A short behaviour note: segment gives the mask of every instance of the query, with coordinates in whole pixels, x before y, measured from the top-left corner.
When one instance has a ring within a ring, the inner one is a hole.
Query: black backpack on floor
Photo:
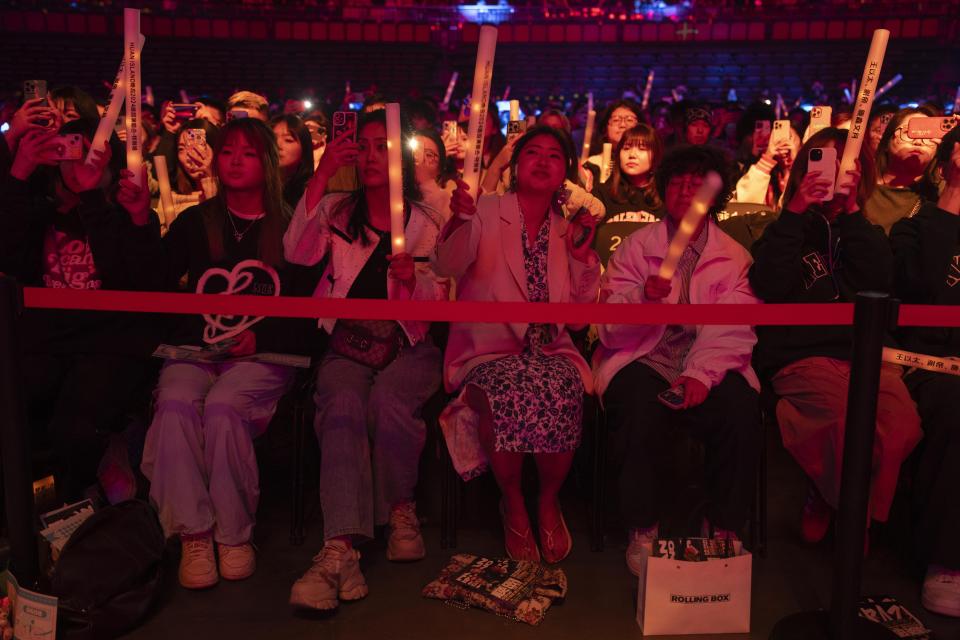
[[[51,582],[51,593],[59,598],[58,617],[58,637],[73,640],[96,640],[116,637],[134,628],[147,614],[159,593],[162,580],[162,561],[165,544],[163,532],[153,509],[145,502],[134,500],[101,509],[85,521],[67,541],[56,565]]]

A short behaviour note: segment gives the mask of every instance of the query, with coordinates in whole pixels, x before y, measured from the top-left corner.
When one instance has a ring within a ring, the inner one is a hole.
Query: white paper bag
[[[643,635],[664,635],[750,633],[752,556],[737,543],[737,556],[698,562],[652,557],[651,544],[643,545],[644,559],[639,580],[637,620]]]

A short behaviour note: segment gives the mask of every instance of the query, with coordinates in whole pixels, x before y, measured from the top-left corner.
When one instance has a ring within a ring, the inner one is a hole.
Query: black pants
[[[913,481],[913,508],[920,559],[927,564],[938,564],[954,569],[960,569],[960,484],[960,377],[924,371],[918,371],[907,376],[904,381],[916,403],[922,422],[924,436],[915,455],[919,456],[916,474]]]
[[[634,362],[615,375],[604,396],[610,428],[617,431],[614,437],[622,462],[619,472],[619,482],[622,518],[628,528],[647,528],[659,522],[664,510],[664,501],[669,494],[666,482],[671,467],[673,432],[684,428],[706,444],[706,479],[709,502],[707,516],[714,526],[739,531],[748,519],[755,488],[757,459],[761,442],[761,423],[758,395],[739,374],[730,372],[710,392],[703,404],[687,410],[674,410],[663,405],[656,396],[670,386],[659,374],[644,364]]]
[[[96,473],[109,434],[124,427],[124,419],[127,413],[143,403],[143,390],[155,368],[149,359],[122,355],[85,354],[78,355],[26,354],[23,358],[24,387],[29,420],[35,445],[47,440],[53,452],[53,462],[58,498],[66,502],[80,498],[84,489],[97,481]]]

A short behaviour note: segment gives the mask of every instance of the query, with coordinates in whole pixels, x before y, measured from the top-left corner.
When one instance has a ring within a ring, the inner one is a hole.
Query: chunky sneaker
[[[922,603],[925,608],[931,611],[945,616],[960,617],[960,570],[953,570],[931,564],[928,568],[922,589]]]
[[[815,488],[811,486],[808,492],[807,499],[802,511],[801,522],[801,536],[804,541],[811,544],[819,543],[824,539],[829,529],[833,514],[833,510],[826,502]]]
[[[642,549],[644,544],[652,544],[655,539],[659,536],[659,525],[656,524],[651,527],[630,529],[628,533],[628,546],[626,552],[626,563],[629,570],[632,574],[639,577],[641,573],[644,555]]]
[[[337,608],[340,600],[348,601],[361,599],[368,594],[368,587],[360,570],[359,563],[360,554],[340,540],[331,540],[326,542],[323,549],[313,559],[313,566],[291,587],[290,604],[294,606],[318,610],[331,610]]]
[[[256,568],[256,558],[255,551],[252,545],[248,543],[237,545],[229,545],[217,543],[217,548],[219,559],[219,573],[225,580],[242,580],[251,576]]]
[[[388,560],[398,562],[416,561],[423,559],[426,555],[425,545],[420,529],[420,523],[416,513],[415,503],[409,502],[394,507],[390,513],[389,522],[389,535],[386,555]]]
[[[182,553],[178,573],[179,582],[185,589],[202,589],[214,586],[219,580],[212,537],[210,533],[195,535],[181,535]]]

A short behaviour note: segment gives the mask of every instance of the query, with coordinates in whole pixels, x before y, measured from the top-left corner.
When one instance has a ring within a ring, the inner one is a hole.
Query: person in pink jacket
[[[521,471],[525,454],[534,454],[539,473],[539,539],[545,561],[558,562],[568,555],[573,544],[560,509],[558,494],[580,441],[583,393],[593,391],[590,368],[576,349],[564,325],[528,324],[452,323],[445,358],[445,383],[448,391],[462,390],[441,418],[449,442],[458,422],[479,435],[479,443],[500,487],[506,551],[511,558],[538,561],[541,556],[531,529],[521,488]],[[569,138],[546,126],[536,126],[517,141],[511,161],[511,175],[516,177],[507,194],[481,196],[476,206],[466,184],[461,182],[450,203],[455,215],[442,231],[433,262],[435,274],[457,278],[457,300],[535,302],[595,302],[600,280],[600,260],[590,246],[597,221],[588,213],[567,221],[558,197],[568,170],[576,164],[576,153]]]
[[[671,461],[671,435],[680,428],[706,443],[707,533],[711,524],[717,537],[734,538],[747,519],[755,480],[756,460],[760,444],[759,382],[750,364],[756,337],[752,327],[712,325],[600,325],[600,345],[593,357],[597,393],[601,393],[620,456],[619,485],[621,515],[630,532],[626,564],[633,573],[639,574],[642,545],[658,537]],[[664,219],[631,233],[610,259],[601,287],[600,301],[623,304],[758,304],[746,277],[752,260],[748,252],[719,228],[713,218],[723,207],[731,190],[730,172],[723,152],[706,146],[672,148],[657,171],[656,182],[667,213]],[[659,270],[679,224],[708,172],[716,172],[724,179],[722,188],[685,250],[670,281],[659,276]]]

